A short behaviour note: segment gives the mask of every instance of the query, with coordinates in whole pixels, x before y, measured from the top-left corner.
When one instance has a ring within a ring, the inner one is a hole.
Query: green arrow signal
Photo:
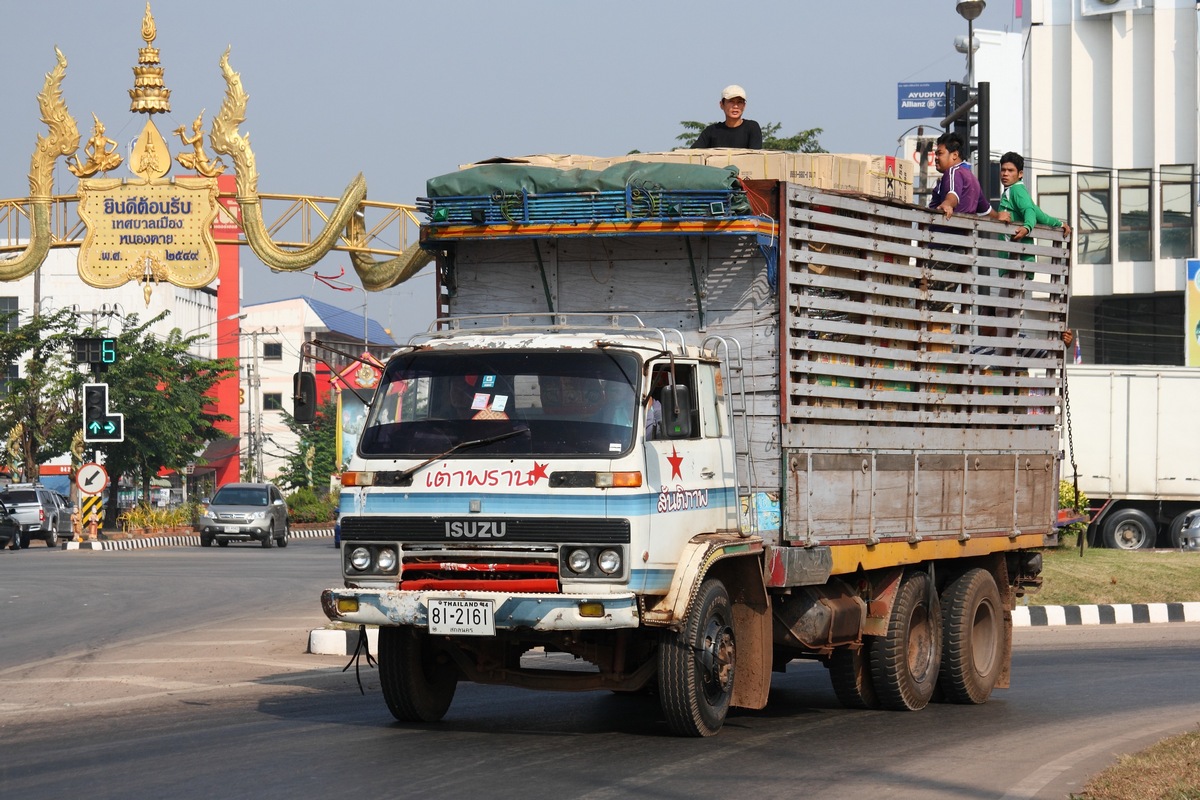
[[[89,426],[89,431],[94,434],[99,432],[100,428],[100,423],[93,421]]]
[[[116,428],[115,424],[110,420],[109,420],[106,425],[104,429],[106,433],[111,434],[115,432]]]

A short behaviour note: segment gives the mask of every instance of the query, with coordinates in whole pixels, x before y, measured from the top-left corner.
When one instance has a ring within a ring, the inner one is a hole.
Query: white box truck
[[[1089,542],[1122,549],[1180,548],[1185,517],[1200,507],[1200,369],[1179,367],[1078,365],[1067,367],[1071,432],[1068,438],[1064,427],[1064,448],[1068,462],[1077,465],[1079,490],[1089,498]]]

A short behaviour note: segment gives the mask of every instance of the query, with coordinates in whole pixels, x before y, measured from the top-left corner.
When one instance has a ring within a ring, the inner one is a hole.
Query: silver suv
[[[231,541],[259,541],[263,547],[268,548],[277,543],[281,548],[287,546],[289,533],[287,505],[281,492],[275,485],[268,483],[231,483],[220,487],[211,499],[201,500],[201,513],[196,526],[202,546],[208,547],[214,542],[223,547]]]
[[[20,527],[20,547],[28,547],[33,538],[44,540],[48,547],[56,547],[61,537],[69,537],[71,532],[71,511],[58,494],[39,484],[11,484],[0,491],[0,501]]]

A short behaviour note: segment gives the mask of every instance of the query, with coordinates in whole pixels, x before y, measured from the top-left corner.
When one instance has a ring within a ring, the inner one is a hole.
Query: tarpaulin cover
[[[427,180],[427,197],[434,198],[488,196],[498,192],[518,193],[524,190],[533,194],[575,192],[624,191],[627,185],[646,189],[728,191],[741,189],[737,181],[738,170],[736,166],[712,167],[695,164],[675,164],[632,161],[613,165],[603,170],[592,170],[579,168],[565,169],[524,164],[484,164]]]

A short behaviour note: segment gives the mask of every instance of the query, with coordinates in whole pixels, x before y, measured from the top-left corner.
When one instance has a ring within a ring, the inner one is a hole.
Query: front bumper
[[[539,631],[610,630],[640,627],[637,596],[631,593],[597,595],[527,594],[516,595],[503,593],[468,591],[416,591],[349,589],[327,589],[322,594],[322,606],[328,618],[333,621],[383,626],[428,627],[427,604],[428,599],[465,599],[491,601],[496,631],[527,629]],[[579,608],[583,603],[601,603],[605,612],[599,616],[584,616]],[[339,600],[346,602],[357,601],[357,611],[339,611]]]
[[[199,536],[208,537],[214,540],[239,541],[261,541],[268,536],[268,528],[255,526],[241,526],[225,524],[197,525]]]

